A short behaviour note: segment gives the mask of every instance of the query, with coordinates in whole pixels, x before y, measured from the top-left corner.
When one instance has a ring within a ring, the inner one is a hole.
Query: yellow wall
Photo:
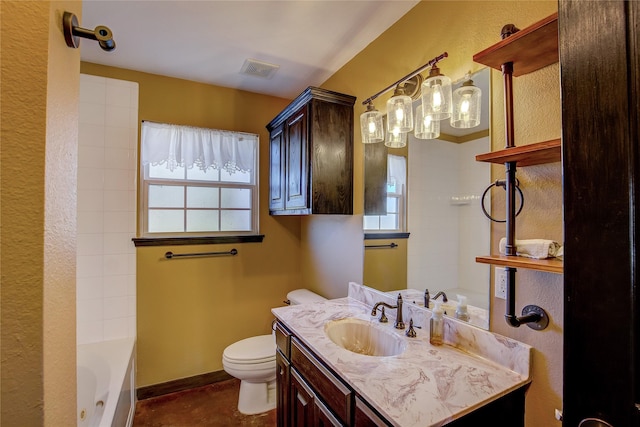
[[[385,248],[375,248],[365,249],[364,262],[364,269],[363,284],[385,292],[405,288],[407,287],[407,251],[408,245],[406,239],[369,239],[364,241],[364,246],[397,244],[398,245],[395,249]]]
[[[139,82],[139,119],[145,120],[256,133],[260,135],[260,233],[266,235],[262,243],[220,245],[137,247],[137,325],[138,387],[146,386],[214,371],[222,370],[222,353],[225,347],[241,338],[269,333],[272,317],[270,308],[282,305],[288,291],[301,286],[300,251],[300,219],[295,217],[272,217],[268,215],[269,140],[265,125],[288,104],[290,100],[192,82],[184,80],[87,63],[81,63],[81,73]],[[223,251],[238,248],[239,254],[234,257],[165,260],[164,255],[168,250],[176,253]]]
[[[471,2],[423,1],[331,77],[323,86],[328,89],[350,93],[358,97],[355,112],[356,118],[365,110],[362,101],[443,52],[448,52],[449,56],[439,64],[442,72],[454,80],[460,80],[467,71],[475,72],[484,66],[471,60],[474,54],[499,41],[501,27],[509,22],[523,28],[557,11],[557,1],[475,1]],[[554,417],[554,409],[562,407],[562,350],[563,308],[562,275],[519,270],[517,274],[516,310],[520,311],[525,304],[536,304],[547,310],[552,322],[545,331],[535,331],[525,326],[513,330],[504,321],[504,301],[492,299],[491,327],[493,331],[526,342],[534,347],[532,382],[526,398],[526,425],[531,426],[551,426],[560,424]],[[517,146],[560,137],[561,125],[559,70],[557,63],[535,73],[514,79],[515,103],[515,138]],[[526,207],[517,221],[517,238],[547,238],[562,241],[562,199],[560,163],[519,169],[518,175],[526,198]],[[492,70],[492,150],[504,149],[504,126],[502,77],[500,72]],[[356,144],[356,201],[362,201],[362,168],[363,150],[361,144]],[[492,226],[492,246],[497,252],[497,242],[505,233],[503,224]],[[391,93],[387,93],[374,102],[378,109],[383,108]],[[493,179],[504,178],[504,168],[493,167]],[[498,215],[504,213],[504,207],[493,206]],[[355,140],[360,141],[360,132],[356,125]]]
[[[81,14],[80,2],[21,2],[1,1],[1,12],[3,19],[1,33],[2,44],[1,109],[2,134],[1,173],[1,261],[2,281],[1,294],[2,348],[1,352],[2,392],[2,425],[54,426],[76,424],[75,282],[76,176],[76,162],[78,117],[79,51],[66,47],[61,29],[63,10],[69,10]]]

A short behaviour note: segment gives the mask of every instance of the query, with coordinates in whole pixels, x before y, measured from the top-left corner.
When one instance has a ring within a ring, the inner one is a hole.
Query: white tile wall
[[[77,344],[136,336],[136,294],[135,249],[131,239],[135,236],[136,218],[136,180],[138,121],[138,83],[81,74],[80,85],[80,101],[78,175],[78,217],[77,286]]]
[[[483,289],[485,293],[489,283],[489,271],[487,266],[475,263],[475,256],[489,253],[490,222],[482,214],[478,198],[490,182],[490,166],[475,161],[475,155],[489,150],[487,138],[477,141],[458,144],[441,141],[422,141],[411,137],[409,148],[408,180],[409,184],[408,230],[411,234],[408,243],[408,287],[421,290],[427,288],[433,293],[442,290],[463,288],[470,290],[469,294]],[[452,196],[471,196],[475,198],[469,205],[453,205],[450,200]]]

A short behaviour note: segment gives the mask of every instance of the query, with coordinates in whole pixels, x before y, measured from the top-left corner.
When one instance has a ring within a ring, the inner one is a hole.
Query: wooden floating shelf
[[[516,162],[518,166],[529,166],[541,164],[557,162],[561,161],[561,139],[551,140],[527,145],[519,146],[477,155],[475,161],[490,162],[490,163],[503,164],[509,162]]]
[[[480,263],[512,267],[561,274],[563,273],[563,261],[556,259],[535,259],[516,256],[496,255],[491,255],[489,256],[480,256],[476,257],[476,262]]]
[[[552,15],[535,23],[530,26],[515,33],[473,56],[473,61],[480,63],[501,71],[503,63],[513,62],[513,77],[527,74],[559,61],[558,46],[558,16],[557,12]]]

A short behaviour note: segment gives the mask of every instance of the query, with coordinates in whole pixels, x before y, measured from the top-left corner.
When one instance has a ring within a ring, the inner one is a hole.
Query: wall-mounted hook
[[[66,45],[72,48],[78,48],[80,42],[79,37],[85,38],[98,41],[101,48],[106,51],[111,51],[115,49],[116,45],[111,30],[105,26],[98,26],[93,30],[91,30],[79,27],[76,15],[70,12],[65,11],[63,17],[63,29]]]

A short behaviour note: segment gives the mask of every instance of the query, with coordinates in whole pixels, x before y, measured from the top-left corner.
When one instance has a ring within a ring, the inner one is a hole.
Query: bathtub
[[[77,427],[132,427],[135,408],[134,359],[134,346],[135,342],[133,338],[122,339],[77,345]]]

